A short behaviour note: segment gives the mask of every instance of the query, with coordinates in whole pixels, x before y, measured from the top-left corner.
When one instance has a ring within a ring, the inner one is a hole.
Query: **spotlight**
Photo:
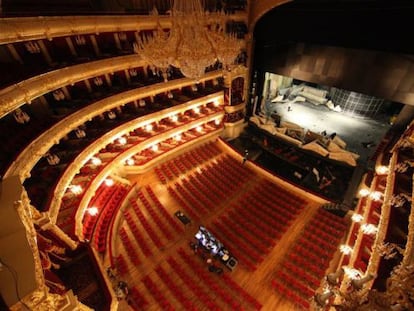
[[[158,145],[156,144],[155,144],[151,147],[154,152],[157,152],[159,149]]]
[[[181,134],[178,134],[173,138],[177,141],[181,141],[182,139],[182,138]]]
[[[175,115],[170,117],[171,121],[175,123],[176,122],[178,121],[178,117],[179,116]]]

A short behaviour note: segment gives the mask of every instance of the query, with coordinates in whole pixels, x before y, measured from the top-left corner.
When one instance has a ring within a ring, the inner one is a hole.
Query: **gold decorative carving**
[[[228,105],[224,107],[226,113],[232,113],[242,110],[244,110],[246,105],[247,104],[243,103],[238,105],[232,106],[230,106]]]
[[[141,67],[146,63],[136,55],[128,55],[90,62],[84,64],[76,65],[59,69],[42,74],[20,82],[0,90],[0,118],[26,103],[30,103],[34,99],[44,94],[67,85],[93,77],[130,68]]]
[[[4,18],[0,19],[0,44],[4,44],[22,41],[45,39],[51,40],[56,37],[68,36],[86,34],[97,34],[105,32],[114,32],[144,30],[156,29],[158,21],[163,29],[168,29],[171,25],[171,21],[170,17],[166,15],[157,17],[149,15],[131,16],[120,15],[122,16],[70,16],[48,17],[30,17]],[[230,20],[247,22],[247,14],[240,11],[239,13],[230,15],[226,18]]]
[[[193,79],[184,78],[156,84],[135,89],[108,97],[84,108],[79,110],[65,118],[51,128],[36,139],[23,151],[19,155],[6,172],[4,176],[19,175],[22,182],[30,176],[30,171],[41,157],[55,144],[68,133],[94,117],[99,115],[111,109],[124,105],[129,102],[175,89],[181,88],[193,84]],[[200,81],[205,81],[220,77],[222,76],[222,71],[214,71],[206,74]],[[213,94],[206,97],[207,100],[211,100],[215,95]],[[169,111],[169,108],[158,113],[161,115]],[[198,105],[196,101],[194,105]]]
[[[79,204],[75,219],[75,233],[81,241],[83,238],[82,221],[87,205],[94,195],[96,190],[105,178],[110,175],[113,170],[113,168],[123,164],[128,158],[142,150],[145,149],[154,144],[174,136],[178,133],[184,132],[200,124],[207,123],[214,120],[219,116],[223,116],[223,112],[218,112],[193,121],[182,126],[174,128],[159,135],[156,135],[138,144],[123,152],[113,159],[104,167],[94,179],[85,191]],[[85,163],[87,159],[88,159],[113,140],[114,134],[112,131],[105,135],[86,150],[79,155],[80,161],[76,160],[71,163],[73,164],[79,162]],[[133,129],[148,123],[148,117],[145,121],[141,121],[137,125],[136,121],[127,122],[129,126],[128,130],[115,129],[118,136],[129,132]],[[154,121],[159,120],[169,114],[163,113],[162,115],[156,118],[149,118]],[[53,210],[53,214],[58,213],[58,210]]]
[[[391,211],[391,200],[394,189],[395,174],[393,170],[390,170],[390,172],[387,176],[386,188],[384,192],[384,197],[382,206],[381,210],[381,214],[378,226],[378,231],[374,242],[372,248],[372,253],[368,265],[367,269],[367,273],[375,274],[377,273],[381,257],[379,252],[377,250],[379,245],[382,245],[384,242],[388,228],[390,215]],[[391,168],[395,166],[397,162],[397,155],[393,154],[390,160],[390,164],[389,165]]]

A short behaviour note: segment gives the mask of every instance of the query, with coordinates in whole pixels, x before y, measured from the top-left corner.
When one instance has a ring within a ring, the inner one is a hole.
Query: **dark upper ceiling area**
[[[413,37],[414,27],[414,0],[390,0],[386,1],[364,0],[296,0],[289,3],[276,7],[261,18],[256,25],[254,35],[258,46],[274,48],[296,42],[300,42],[352,48],[414,54],[414,41]]]

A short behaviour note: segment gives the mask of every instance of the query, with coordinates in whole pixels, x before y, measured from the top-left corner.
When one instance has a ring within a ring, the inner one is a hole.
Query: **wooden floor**
[[[113,230],[113,258],[121,254],[127,260],[129,273],[118,277],[127,283],[130,288],[136,287],[148,303],[143,310],[162,310],[167,308],[162,307],[145,285],[143,281],[144,277],[149,276],[172,307],[176,310],[188,310],[169,288],[156,269],[163,268],[175,284],[182,289],[182,293],[193,305],[198,310],[208,310],[207,306],[192,293],[174,267],[166,259],[173,258],[199,286],[208,297],[212,297],[215,304],[220,310],[235,310],[212,290],[211,287],[206,285],[202,276],[196,274],[178,253],[179,248],[185,249],[186,255],[203,267],[211,279],[227,291],[226,295],[234,295],[234,300],[241,303],[243,310],[252,310],[256,308],[244,300],[238,294],[227,289],[221,276],[208,272],[207,266],[198,255],[191,252],[189,242],[194,241],[194,236],[200,224],[209,229],[211,223],[224,213],[231,209],[232,203],[237,202],[242,195],[252,190],[254,186],[265,179],[282,186],[293,194],[306,199],[306,205],[292,223],[287,231],[270,251],[254,272],[239,264],[233,272],[223,266],[225,275],[226,274],[262,305],[261,310],[299,310],[296,306],[282,296],[273,288],[271,283],[290,249],[300,236],[306,224],[311,220],[323,201],[272,176],[248,161],[245,165],[254,172],[254,176],[240,187],[237,191],[219,204],[212,212],[208,213],[199,221],[193,219],[191,225],[185,226],[174,217],[175,212],[183,209],[167,190],[167,186],[173,185],[175,181],[171,181],[166,184],[162,184],[153,169],[144,174],[129,176],[130,181],[136,184],[136,191],[142,190],[146,196],[145,187],[149,185],[160,201],[172,216],[183,229],[182,233],[177,234],[170,226],[168,230],[175,235],[169,240],[161,232],[155,231],[162,242],[163,247],[156,247],[153,241],[147,237],[146,242],[153,255],[146,258],[141,252],[139,256],[140,265],[133,265],[129,259],[118,233],[121,226],[129,230],[122,216],[122,211],[116,216],[121,218],[117,226]],[[209,161],[214,161],[229,154],[241,164],[242,160],[240,156],[228,148],[223,142],[218,141],[214,143],[223,151],[220,155]],[[119,310],[134,310],[125,301],[121,301]],[[135,217],[135,222],[140,224],[130,205],[124,209]],[[104,261],[105,267],[109,266],[109,260],[106,254]],[[155,224],[151,223],[152,228],[158,229]],[[224,240],[224,237],[216,236],[219,240]],[[335,265],[335,259],[330,266]],[[147,213],[145,216],[151,221]],[[339,258],[337,253],[334,258]],[[191,171],[185,175],[191,175]]]

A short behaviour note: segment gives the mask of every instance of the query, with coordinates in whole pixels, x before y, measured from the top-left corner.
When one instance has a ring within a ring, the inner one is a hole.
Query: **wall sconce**
[[[99,211],[97,207],[89,207],[91,208],[87,208],[87,210],[86,210],[88,214],[92,216],[96,216],[97,215]]]
[[[104,181],[106,186],[110,186],[109,187],[114,185],[114,183],[113,179],[107,178],[108,179],[104,179],[106,180]]]
[[[76,195],[80,195],[78,194],[82,193],[83,190],[81,186],[79,185],[71,185],[68,187],[71,192]]]
[[[373,279],[374,279],[375,275],[371,274],[367,274],[365,277],[358,279],[353,279],[351,282],[351,284],[355,290],[361,290],[363,288],[364,284],[368,282]]]
[[[363,216],[357,213],[354,213],[351,217],[352,221],[356,222],[357,223],[361,222],[364,219]]]
[[[102,162],[99,158],[95,157],[93,157],[92,156],[91,161],[93,165],[101,165],[102,163]]]

